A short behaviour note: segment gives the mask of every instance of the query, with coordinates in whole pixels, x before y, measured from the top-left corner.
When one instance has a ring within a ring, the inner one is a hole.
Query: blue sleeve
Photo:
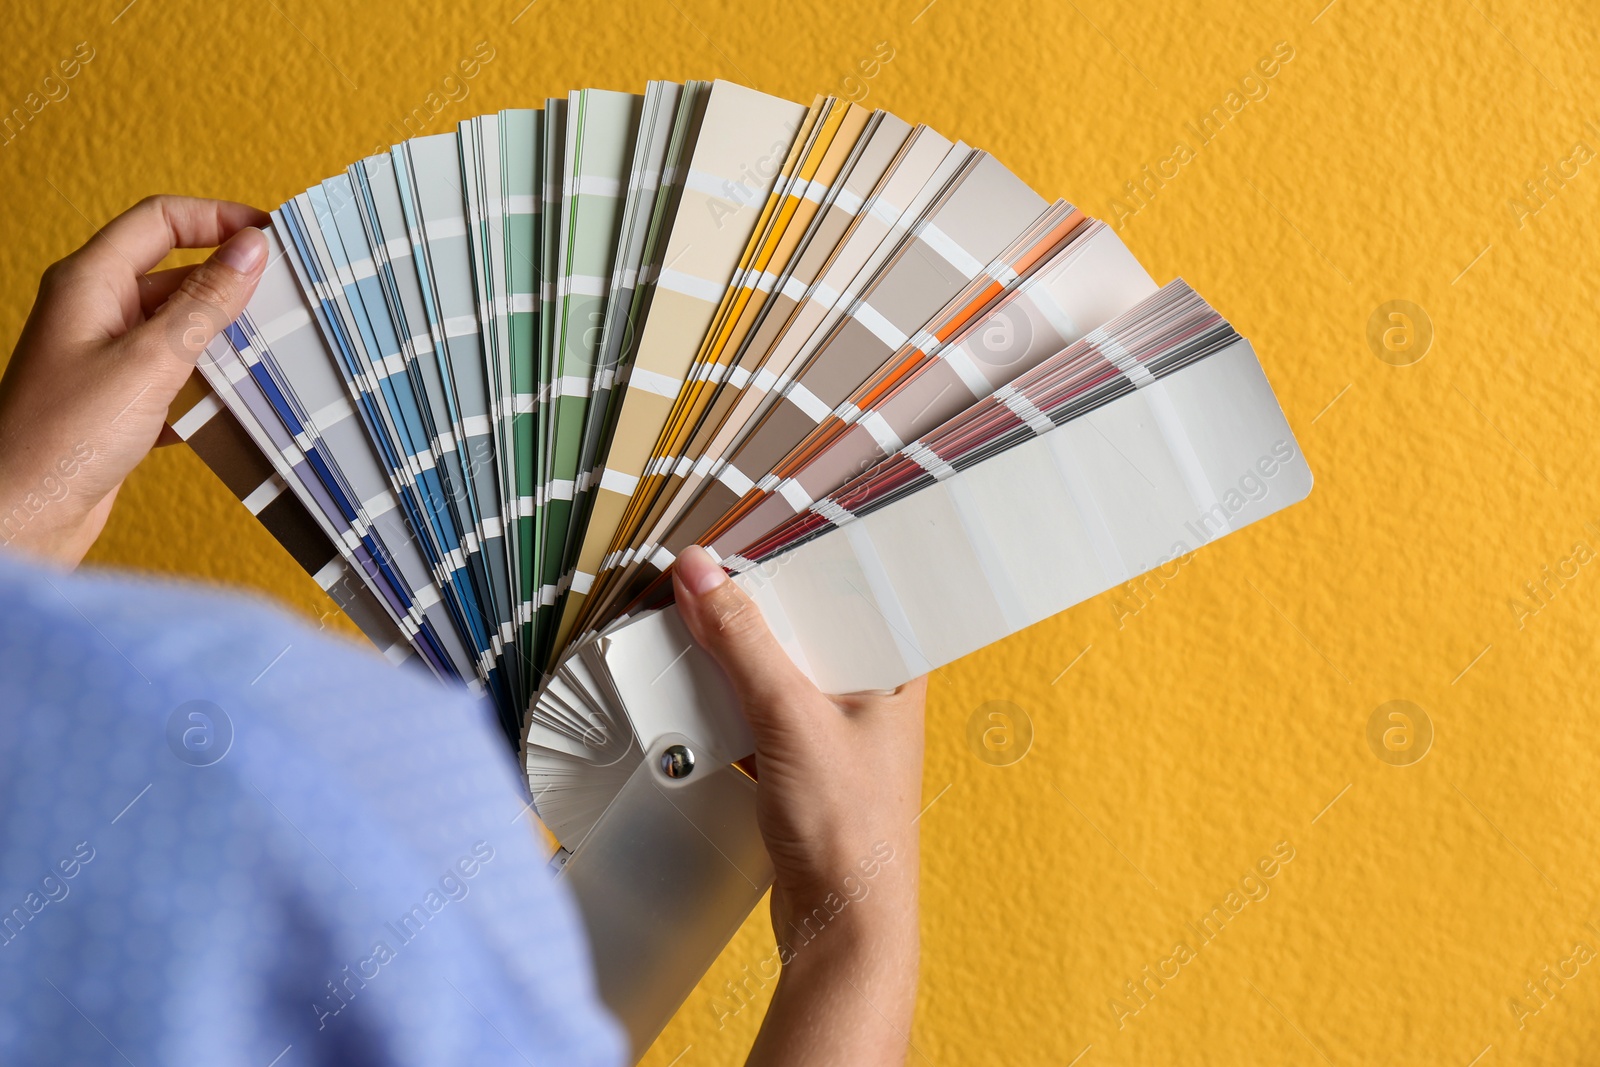
[[[611,1065],[625,1062],[625,1038],[598,1001],[575,906],[545,869],[512,756],[484,703],[248,602],[156,582],[55,573],[0,556],[0,1063],[17,1064],[441,1065],[449,1063]]]

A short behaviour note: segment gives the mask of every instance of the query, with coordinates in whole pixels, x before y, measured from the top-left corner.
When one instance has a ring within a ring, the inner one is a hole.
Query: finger
[[[154,196],[144,199],[105,225],[87,244],[67,258],[74,267],[86,273],[127,271],[140,276],[155,268],[173,248],[206,248],[224,243],[245,227],[261,227],[270,224],[270,216],[256,208],[230,201],[174,196]]]
[[[734,583],[704,549],[694,545],[679,555],[672,571],[678,609],[691,633],[727,673],[743,705],[758,715],[813,684],[802,674],[772,634],[755,603]],[[758,731],[763,723],[751,723]]]
[[[181,284],[199,265],[192,264],[184,266],[153,272],[139,277],[139,296],[142,313],[147,318],[155,313],[158,308],[179,288]]]
[[[177,288],[151,316],[127,335],[126,342],[142,357],[170,360],[177,388],[187,375],[175,374],[181,368],[192,368],[213,338],[242,313],[264,270],[268,252],[266,238],[258,229],[246,228],[237,233],[183,278]],[[147,359],[135,359],[133,365],[149,369]]]

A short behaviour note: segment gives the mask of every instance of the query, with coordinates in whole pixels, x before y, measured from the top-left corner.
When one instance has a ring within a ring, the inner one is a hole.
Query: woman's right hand
[[[687,627],[731,678],[756,741],[757,818],[776,872],[771,901],[773,927],[783,965],[782,977],[749,1062],[762,1064],[896,1064],[904,1062],[915,997],[918,950],[918,815],[921,799],[925,678],[888,692],[826,697],[795,665],[769,631],[757,605],[697,546],[679,555],[674,571],[676,602]]]

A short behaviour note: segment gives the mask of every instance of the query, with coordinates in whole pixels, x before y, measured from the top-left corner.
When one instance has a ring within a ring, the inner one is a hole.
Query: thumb
[[[678,555],[672,574],[679,613],[693,636],[728,675],[758,734],[766,724],[766,716],[784,701],[813,686],[774,637],[754,601],[735,584],[703,548],[694,545]]]
[[[239,317],[255,290],[267,262],[268,243],[262,231],[251,226],[240,230],[189,273],[175,292],[132,334],[134,343],[193,368],[205,349],[220,331]]]

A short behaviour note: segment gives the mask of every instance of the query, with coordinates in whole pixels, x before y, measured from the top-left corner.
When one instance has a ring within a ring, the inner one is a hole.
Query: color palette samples
[[[386,654],[484,690],[522,754],[535,806],[566,855],[579,848],[660,737],[683,737],[720,765],[750,754],[749,735],[724,685],[677,621],[666,576],[679,551],[704,544],[755,598],[792,657],[826,690],[895,686],[1305,496],[1311,478],[1247,342],[1181,280],[1158,287],[1110,229],[1062,200],[1047,201],[987,152],[833,96],[802,105],[721,81],[647,84],[641,94],[592,89],[477,118],[358,161],[274,211],[268,272],[245,314],[211,345],[170,421]]]

